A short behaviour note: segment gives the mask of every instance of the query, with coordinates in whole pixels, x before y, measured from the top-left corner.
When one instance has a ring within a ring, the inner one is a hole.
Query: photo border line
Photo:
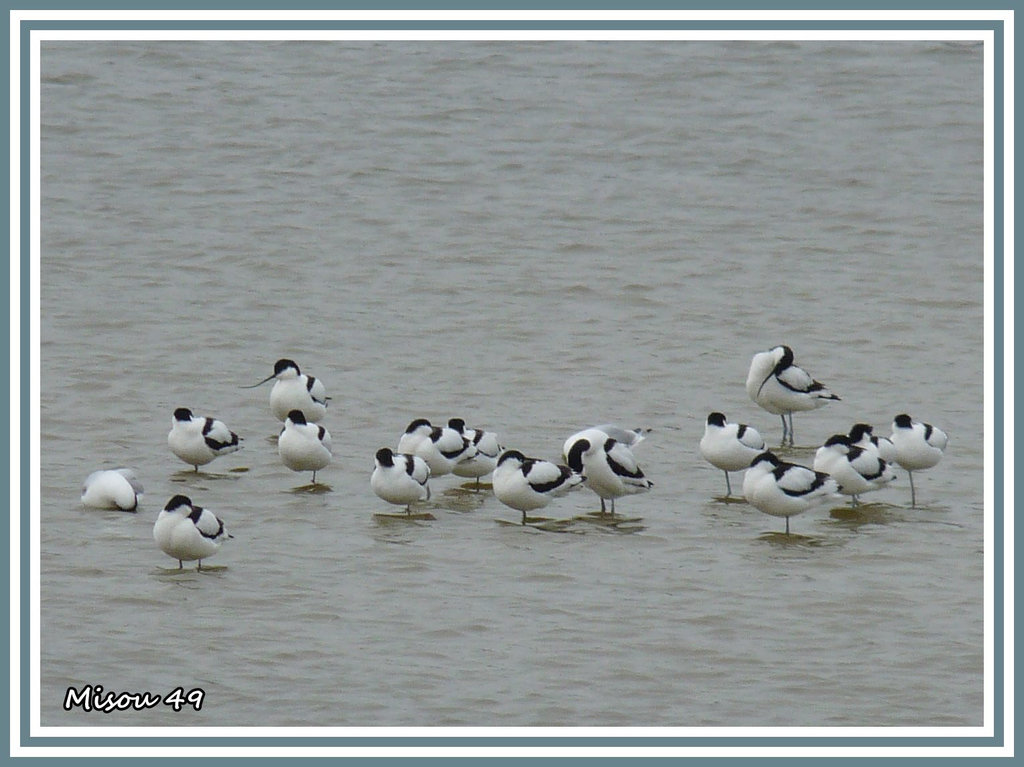
[[[994,568],[996,575],[1004,575],[1004,468],[1002,464],[1004,428],[1003,294],[1005,227],[1004,196],[1005,181],[1004,90],[1005,43],[1003,19],[867,20],[854,19],[762,20],[541,20],[336,20],[204,20],[136,19],[92,21],[91,20],[20,19],[20,72],[21,228],[21,424],[30,423],[30,275],[31,209],[29,205],[32,167],[29,158],[30,114],[30,40],[32,31],[81,31],[100,30],[265,31],[421,30],[426,31],[493,29],[503,30],[686,31],[726,30],[791,31],[965,30],[993,32],[994,76],[993,150],[994,278],[994,403],[995,424]],[[1005,743],[1004,585],[1000,577],[994,578],[994,707],[993,736],[862,736],[622,736],[385,736],[136,736],[31,736],[29,715],[31,681],[28,653],[23,650],[30,643],[29,545],[30,501],[26,488],[30,487],[31,434],[22,428],[21,499],[21,675],[21,748],[173,747],[222,748],[256,743],[260,747],[460,747],[581,747],[583,738],[600,747],[633,746],[655,747],[812,748],[910,748],[933,744],[946,748],[1002,747]],[[733,10],[750,10],[758,6],[741,4]],[[869,6],[861,10],[881,10],[884,6]]]

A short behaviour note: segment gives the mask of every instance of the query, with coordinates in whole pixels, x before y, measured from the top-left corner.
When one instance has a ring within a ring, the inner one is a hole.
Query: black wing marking
[[[192,511],[189,515],[189,519],[193,522],[196,528],[204,537],[212,540],[224,535],[224,526],[222,521],[211,512],[207,512],[203,507],[193,507]]]

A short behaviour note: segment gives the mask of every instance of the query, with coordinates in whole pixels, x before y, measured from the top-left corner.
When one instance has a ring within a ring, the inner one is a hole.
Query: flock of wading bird
[[[561,462],[529,457],[514,449],[505,449],[494,432],[468,427],[463,419],[453,418],[441,427],[419,417],[410,423],[393,450],[384,446],[376,452],[369,487],[382,500],[406,508],[402,513],[377,515],[413,519],[433,519],[428,511],[413,511],[413,505],[431,499],[430,479],[449,474],[475,480],[471,488],[481,490],[480,480],[490,473],[493,495],[503,504],[522,513],[520,523],[559,528],[559,521],[529,515],[583,485],[599,496],[601,508],[586,517],[615,525],[624,520],[615,511],[615,499],[651,490],[652,484],[637,462],[633,449],[644,440],[650,429],[625,429],[609,424],[590,427],[570,436],[563,444]],[[937,465],[949,441],[944,431],[900,413],[893,419],[890,437],[876,437],[870,424],[857,423],[846,433],[833,435],[816,451],[812,468],[785,461],[768,449],[758,431],[748,425],[729,422],[721,412],[710,413],[698,449],[705,460],[726,474],[726,499],[733,497],[729,472],[745,471],[742,486],[743,499],[764,513],[786,519],[785,534],[790,533],[790,517],[848,496],[855,506],[863,493],[881,489],[896,479],[895,464],[906,471],[910,480],[912,505],[917,505],[912,474]],[[331,435],[320,422],[326,417],[329,397],[321,380],[301,372],[294,360],[280,359],[271,375],[248,389],[276,380],[270,392],[270,409],[283,426],[276,443],[281,462],[295,472],[311,472],[314,486],[317,472],[331,464]],[[751,399],[766,411],[782,418],[782,446],[794,446],[793,413],[821,407],[839,398],[795,363],[792,348],[781,345],[753,356],[745,386]],[[185,561],[202,561],[214,555],[229,535],[221,519],[183,494],[175,494],[158,515],[152,532],[158,547],[182,566]],[[218,419],[196,415],[183,406],[174,411],[167,441],[172,454],[196,469],[242,448],[242,439]],[[84,482],[81,501],[91,507],[136,511],[143,488],[131,468],[94,471]]]

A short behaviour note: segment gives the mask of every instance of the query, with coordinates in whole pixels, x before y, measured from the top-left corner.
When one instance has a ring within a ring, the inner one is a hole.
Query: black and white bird
[[[474,455],[467,460],[460,461],[453,466],[452,473],[460,477],[475,479],[477,490],[480,485],[480,479],[493,471],[497,464],[497,460],[502,450],[496,433],[480,429],[467,427],[464,420],[460,418],[450,418],[448,426],[459,433],[475,450]]]
[[[568,465],[574,471],[586,477],[585,484],[601,498],[601,514],[607,514],[605,500],[611,500],[611,514],[615,515],[615,499],[622,496],[647,492],[653,485],[639,466],[633,453],[626,445],[610,437],[598,437],[592,441],[585,437],[577,439],[570,447],[568,453]]]
[[[323,425],[307,422],[301,410],[295,409],[288,414],[284,426],[278,440],[278,450],[280,458],[286,467],[297,472],[312,471],[312,483],[316,485],[316,472],[327,466],[332,458],[331,435]]]
[[[851,496],[851,504],[855,506],[859,504],[859,496],[866,492],[881,489],[896,478],[896,472],[886,461],[881,458],[876,447],[872,446],[863,448],[853,445],[849,435],[832,435],[816,452],[813,464],[814,471],[827,473],[838,482],[840,494]]]
[[[562,457],[567,460],[569,450],[579,439],[587,439],[592,442],[598,441],[603,439],[612,438],[632,450],[636,446],[643,441],[652,430],[648,428],[626,429],[613,424],[601,424],[584,429],[570,436],[563,444]]]
[[[865,449],[874,448],[878,453],[880,458],[890,464],[895,461],[896,452],[892,441],[886,437],[874,437],[872,425],[857,422],[850,430],[848,436],[852,445]]]
[[[913,472],[928,469],[939,463],[948,444],[948,436],[944,431],[929,424],[915,421],[907,414],[900,414],[895,417],[890,438],[895,450],[895,462],[908,472],[912,491],[912,506],[916,506],[916,494],[913,481]]]
[[[218,552],[224,540],[232,537],[225,529],[223,522],[209,510],[193,505],[190,498],[180,494],[174,496],[159,514],[154,526],[153,535],[158,546],[165,553],[178,561],[181,570],[184,561],[198,561],[197,569],[202,570],[202,560],[207,559]]]
[[[522,522],[527,523],[527,512],[546,507],[554,498],[562,496],[584,481],[584,477],[567,466],[540,459],[527,457],[518,450],[507,450],[500,455],[492,476],[493,490],[496,498],[505,505],[522,512]]]
[[[746,500],[757,509],[771,516],[784,517],[786,521],[785,534],[790,534],[789,518],[837,499],[839,488],[838,482],[827,474],[799,465],[782,461],[770,451],[765,451],[754,459],[744,477],[743,490]]]
[[[433,426],[427,419],[419,418],[411,422],[399,440],[396,452],[417,455],[425,460],[431,471],[431,476],[435,477],[450,474],[458,464],[471,460],[478,450],[458,431],[448,426]]]
[[[401,453],[394,453],[391,449],[384,447],[377,451],[375,457],[375,466],[370,479],[371,488],[378,497],[392,504],[406,506],[406,511],[411,514],[411,504],[431,498],[428,483],[431,474],[428,464],[418,456]]]
[[[781,417],[783,424],[783,444],[795,445],[792,418],[793,412],[811,410],[840,399],[823,384],[813,379],[811,375],[794,363],[794,354],[790,347],[781,345],[753,356],[746,383],[747,393],[753,401],[768,412]]]
[[[241,388],[255,388],[271,380],[276,379],[269,396],[270,407],[275,417],[281,421],[285,421],[292,410],[300,410],[307,423],[317,423],[325,417],[329,398],[323,383],[320,379],[302,373],[296,363],[289,359],[279,359],[274,365],[274,373],[256,384]]]
[[[81,501],[86,506],[103,509],[118,509],[124,511],[136,511],[144,489],[131,468],[119,468],[92,472],[83,483]]]
[[[731,495],[731,485],[728,473],[747,469],[755,457],[765,451],[765,442],[756,429],[745,424],[727,422],[725,415],[718,411],[708,414],[704,434],[699,443],[699,451],[705,460],[725,473],[727,484],[727,497]]]
[[[170,449],[179,459],[194,467],[197,473],[200,466],[207,464],[217,457],[238,451],[242,448],[240,437],[229,429],[222,421],[209,417],[194,416],[190,409],[181,407],[175,410],[172,417],[172,425],[167,440]]]

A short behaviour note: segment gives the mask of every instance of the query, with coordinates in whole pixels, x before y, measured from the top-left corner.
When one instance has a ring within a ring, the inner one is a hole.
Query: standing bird
[[[942,430],[929,424],[913,421],[908,414],[900,414],[894,418],[890,439],[896,452],[895,461],[908,472],[912,491],[912,506],[916,506],[916,495],[913,482],[913,472],[933,467],[940,461],[948,443],[948,437]]]
[[[124,511],[136,511],[143,489],[133,470],[126,468],[109,470],[99,470],[91,473],[85,480],[82,487],[81,502],[90,507],[105,509],[118,509]]]
[[[712,411],[707,418],[704,434],[699,443],[699,451],[704,459],[725,473],[727,484],[727,497],[731,495],[731,486],[728,473],[747,469],[754,458],[765,450],[765,442],[757,430],[745,424],[728,423],[724,414]]]
[[[746,383],[747,393],[753,401],[768,412],[780,416],[783,423],[783,433],[782,444],[795,445],[792,418],[793,412],[816,409],[839,398],[828,390],[823,384],[815,380],[803,369],[795,365],[793,351],[789,346],[780,345],[754,355],[752,359]]]
[[[891,440],[885,437],[874,437],[872,425],[857,422],[850,430],[848,434],[852,445],[867,449],[874,448],[878,453],[880,458],[890,464],[894,462],[896,454],[895,448]]]
[[[452,473],[459,477],[470,478],[475,478],[477,491],[480,486],[480,478],[492,472],[496,465],[501,449],[496,433],[467,427],[464,420],[460,418],[453,418],[448,421],[448,426],[456,431],[475,448],[475,453],[472,458],[457,463],[452,469]]]
[[[452,473],[457,464],[472,459],[478,450],[462,434],[449,426],[434,426],[426,419],[420,418],[412,421],[398,442],[397,452],[417,455],[424,459],[430,468],[432,476],[440,476]]]
[[[802,466],[782,461],[769,451],[765,451],[755,458],[744,477],[743,488],[745,499],[754,507],[767,514],[786,518],[785,535],[790,533],[790,517],[821,505],[836,498],[839,488],[837,481],[827,474]]]
[[[611,499],[611,514],[615,515],[615,498],[630,494],[647,492],[653,484],[639,467],[631,450],[613,438],[608,437],[602,440],[598,438],[592,442],[587,438],[579,438],[570,448],[568,454],[568,465],[574,471],[586,477],[585,484],[601,498],[601,515],[606,513],[605,499]]]
[[[526,457],[518,450],[509,450],[502,453],[494,470],[492,479],[495,498],[511,508],[521,511],[523,524],[527,523],[527,512],[547,506],[553,498],[561,496],[583,481],[584,477],[566,466],[540,459]]]
[[[880,457],[878,450],[874,446],[864,447],[855,446],[848,435],[833,435],[817,450],[813,464],[814,470],[829,474],[838,482],[840,494],[851,496],[851,505],[855,506],[859,505],[858,496],[862,493],[880,489],[896,478],[896,473],[888,463]]]
[[[279,359],[274,365],[274,373],[256,384],[240,388],[255,388],[273,379],[277,379],[271,390],[269,399],[272,412],[278,420],[285,421],[291,411],[300,409],[307,423],[316,423],[324,418],[329,398],[322,381],[314,377],[301,373],[297,364],[289,359]]]
[[[330,464],[332,456],[330,434],[324,426],[307,422],[301,410],[295,409],[288,414],[282,431],[278,440],[278,452],[286,467],[296,472],[312,471],[312,483],[316,485],[316,472]]]
[[[200,466],[208,463],[218,456],[236,452],[242,448],[240,437],[229,429],[222,421],[209,417],[194,416],[189,408],[177,408],[173,413],[171,430],[167,439],[171,451],[180,459],[186,463],[194,466],[197,473]]]
[[[396,453],[386,447],[378,450],[375,456],[375,467],[370,479],[371,488],[376,495],[389,503],[406,506],[406,512],[411,514],[411,503],[430,499],[430,490],[427,483],[430,476],[430,469],[422,458],[410,454]]]
[[[233,537],[225,531],[223,522],[209,510],[193,505],[190,499],[183,495],[175,495],[159,514],[153,529],[153,536],[160,549],[179,562],[179,569],[183,568],[183,561],[193,561],[198,560],[197,569],[202,570],[202,561],[216,554],[224,540]]]

